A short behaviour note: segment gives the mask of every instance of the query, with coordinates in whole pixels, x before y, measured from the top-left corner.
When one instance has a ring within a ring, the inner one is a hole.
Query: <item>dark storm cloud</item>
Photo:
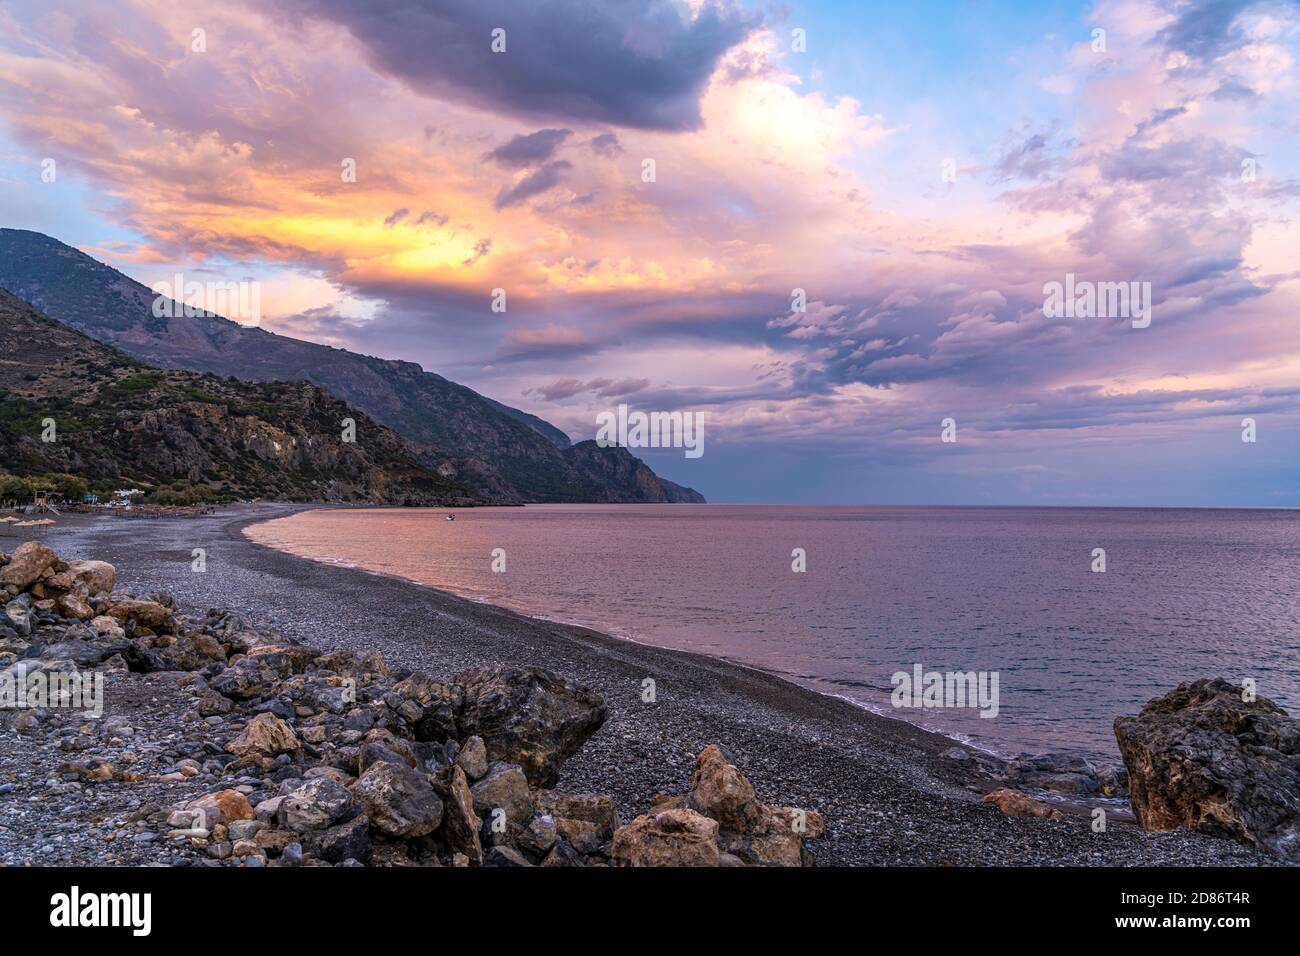
[[[555,152],[572,133],[570,129],[543,129],[530,134],[522,134],[514,136],[506,143],[488,152],[486,158],[506,168],[521,169],[537,165],[552,158]]]
[[[365,46],[376,69],[401,78],[415,89],[436,96],[450,96],[501,112],[525,116],[552,116],[649,129],[688,129],[700,126],[699,95],[722,55],[758,25],[760,19],[723,0],[711,0],[693,17],[686,6],[673,0],[541,0],[535,3],[492,0],[280,0],[286,10],[334,21],[344,26]],[[506,52],[492,52],[493,29],[505,29]]]
[[[503,186],[494,201],[494,207],[499,210],[522,204],[531,198],[555,187],[560,183],[564,171],[570,169],[572,164],[564,160],[557,160],[540,167],[512,186]]]
[[[607,158],[615,158],[625,152],[617,136],[612,133],[603,133],[593,138],[589,144],[592,151],[597,155]]]

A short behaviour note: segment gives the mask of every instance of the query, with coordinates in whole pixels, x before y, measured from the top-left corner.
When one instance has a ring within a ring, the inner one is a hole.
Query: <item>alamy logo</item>
[[[981,718],[997,717],[999,710],[999,672],[925,672],[921,664],[917,663],[910,674],[904,671],[895,672],[891,677],[891,703],[896,708],[979,708]]]
[[[260,283],[256,281],[187,282],[182,274],[177,273],[172,282],[163,281],[154,284],[151,288],[155,295],[151,313],[156,318],[197,317],[206,314],[218,315],[247,326],[257,326],[261,320],[260,297]]]
[[[1148,328],[1152,317],[1152,286],[1150,282],[1105,282],[1077,281],[1074,273],[1066,273],[1065,282],[1048,282],[1043,287],[1044,300],[1043,313],[1046,318],[1131,318],[1133,328]]]
[[[52,908],[50,919],[51,926],[62,928],[91,927],[130,927],[136,937],[148,936],[151,931],[151,893],[81,893],[78,886],[73,885],[69,893],[54,894],[50,901]]]
[[[27,671],[27,665],[20,663],[14,667],[0,673],[0,709],[55,708],[70,708],[84,711],[86,716],[97,718],[103,715],[104,687],[104,675],[98,672],[84,674],[76,670],[47,672],[40,670]]]
[[[598,447],[655,448],[684,448],[686,459],[700,458],[704,450],[704,412],[655,412],[629,411],[627,404],[620,404],[616,411],[604,411],[596,414],[596,423],[599,427],[595,439]]]

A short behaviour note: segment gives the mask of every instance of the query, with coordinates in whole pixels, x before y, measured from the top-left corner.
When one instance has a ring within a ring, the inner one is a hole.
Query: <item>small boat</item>
[[[447,521],[455,521],[456,519],[454,514],[448,514],[445,516]]]

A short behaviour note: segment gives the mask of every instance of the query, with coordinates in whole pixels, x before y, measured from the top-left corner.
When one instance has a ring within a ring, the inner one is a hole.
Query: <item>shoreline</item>
[[[306,510],[336,510],[334,505],[309,505],[286,513],[246,522],[237,531],[252,546],[300,560],[382,578],[417,587],[444,597],[516,615],[540,627],[554,626],[582,631],[607,640],[623,642],[652,650],[697,657],[772,678],[792,687],[831,700],[841,702],[883,720],[895,721],[919,732],[942,737],[948,747],[959,747],[976,751],[999,760],[1011,759],[1014,755],[1000,752],[957,733],[928,728],[852,697],[807,685],[780,671],[728,657],[665,647],[602,627],[535,614],[522,609],[471,596],[391,572],[375,570],[354,564],[298,554],[290,550],[254,540],[248,534],[249,529],[282,518],[287,518]],[[395,510],[388,506],[376,506],[376,510]],[[350,507],[346,510],[368,510]]]
[[[107,559],[118,567],[120,584],[130,590],[165,589],[188,609],[229,608],[324,650],[379,651],[387,659],[440,676],[488,663],[544,667],[602,693],[610,710],[607,722],[564,767],[560,782],[567,789],[609,793],[626,819],[645,806],[653,794],[685,784],[695,755],[710,743],[721,743],[766,799],[780,799],[821,812],[830,830],[814,849],[821,865],[1250,865],[1270,862],[1248,846],[1183,831],[1147,834],[1117,814],[1105,833],[1091,832],[1086,803],[1067,807],[1062,822],[1007,817],[980,799],[998,784],[965,763],[943,758],[944,751],[971,745],[742,663],[636,642],[575,625],[550,622],[391,575],[304,558],[251,541],[242,532],[249,525],[320,506],[263,504],[191,518],[87,519],[68,522],[42,540],[68,557]],[[190,571],[191,550],[202,547],[207,552],[208,570],[201,574]],[[641,701],[642,679],[656,680],[657,702]],[[1114,799],[1096,798],[1090,804],[1114,808]]]

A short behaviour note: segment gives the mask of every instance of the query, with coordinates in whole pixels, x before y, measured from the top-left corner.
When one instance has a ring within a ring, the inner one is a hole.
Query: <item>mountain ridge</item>
[[[614,449],[613,457],[627,457],[615,467],[594,467],[587,441],[571,445],[563,432],[541,419],[488,398],[409,361],[368,356],[251,327],[212,314],[155,316],[155,293],[123,273],[42,233],[0,228],[0,285],[76,330],[154,365],[259,381],[308,380],[399,433],[421,465],[495,503],[564,502],[703,502],[700,493],[663,479],[624,449]]]
[[[398,435],[318,387],[306,382],[249,383],[197,372],[157,369],[54,320],[7,291],[0,289],[0,465],[19,478],[51,472],[76,475],[98,489],[137,485],[198,501],[256,497],[297,501],[356,502],[437,506],[481,504],[468,490],[412,461]],[[348,419],[355,431],[355,441],[343,440]]]

